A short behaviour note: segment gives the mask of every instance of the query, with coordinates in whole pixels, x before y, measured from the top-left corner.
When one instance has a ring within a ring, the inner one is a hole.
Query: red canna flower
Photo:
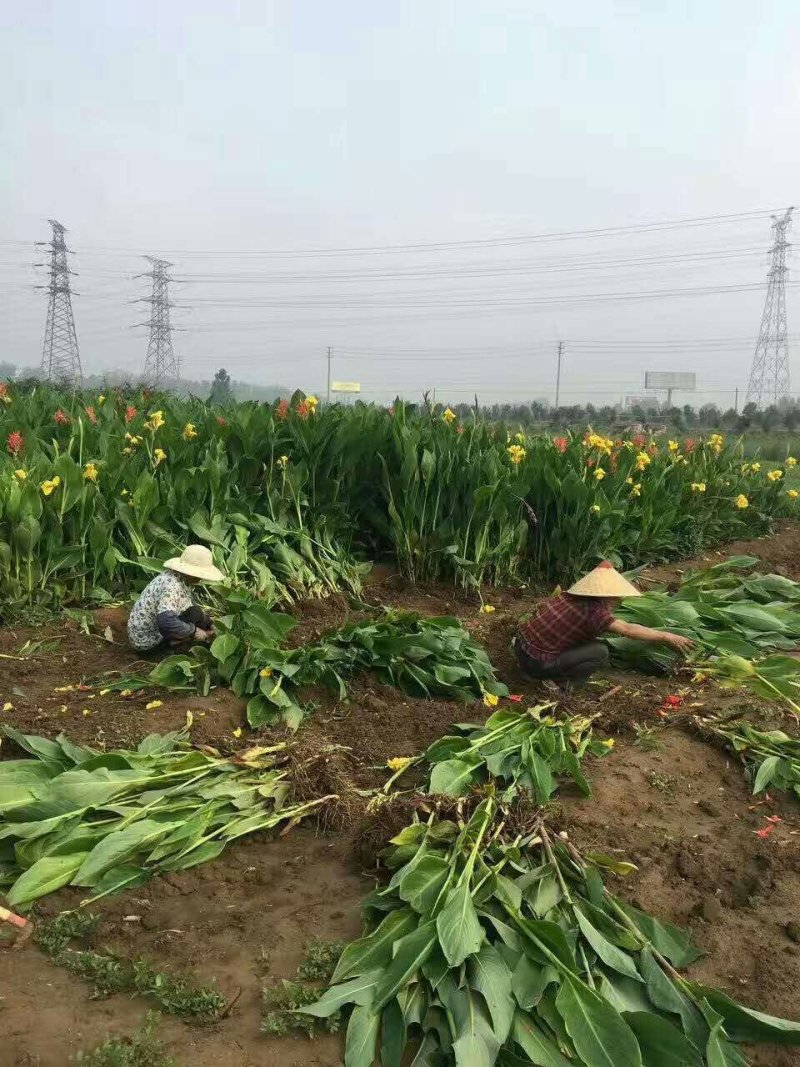
[[[306,419],[309,414],[311,409],[309,405],[305,399],[298,404],[296,411],[298,416],[302,419]]]
[[[456,433],[461,436],[464,432],[464,426],[460,424],[456,427]]]
[[[683,702],[683,696],[675,694],[665,696],[662,707],[667,708],[676,708],[681,706]]]
[[[221,416],[216,416],[216,420],[219,426],[223,427],[227,425],[225,418]]]
[[[10,454],[15,456],[19,455],[23,448],[24,442],[22,434],[18,431],[14,431],[9,434],[7,441],[7,449]]]
[[[595,462],[596,462],[594,458],[589,458],[586,462],[587,468],[592,468],[595,466]]]
[[[558,452],[563,454],[566,450],[568,446],[568,438],[561,436],[553,439],[554,446]]]
[[[697,444],[697,439],[689,438],[684,441],[684,451],[686,454],[690,454],[696,450]]]
[[[632,438],[632,442],[637,449],[643,449],[647,443],[647,439],[645,435],[641,434],[637,434]]]
[[[284,420],[288,415],[290,407],[289,401],[285,399],[280,399],[277,406],[276,413],[276,417],[281,420]]]
[[[93,406],[87,406],[85,410],[86,410],[86,414],[89,420],[93,425],[97,425],[97,418],[95,410]]]
[[[60,408],[55,411],[54,418],[55,422],[60,425],[65,425],[69,424],[70,420],[69,416],[65,413]]]
[[[132,405],[127,405],[125,411],[124,420],[126,424],[129,424],[136,416],[138,412],[136,407]]]
[[[5,382],[0,382],[0,398],[4,398],[8,396],[9,392],[8,384]]]

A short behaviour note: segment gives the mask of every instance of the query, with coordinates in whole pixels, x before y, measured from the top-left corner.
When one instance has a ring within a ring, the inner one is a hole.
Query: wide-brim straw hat
[[[606,561],[583,577],[567,590],[570,594],[583,596],[603,598],[620,598],[637,597],[643,594],[613,567],[611,563]]]
[[[224,580],[224,574],[214,565],[211,552],[207,547],[200,545],[188,545],[180,556],[167,560],[164,564],[164,568],[209,582],[218,582]]]

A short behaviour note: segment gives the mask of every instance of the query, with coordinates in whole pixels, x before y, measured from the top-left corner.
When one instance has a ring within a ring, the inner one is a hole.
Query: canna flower
[[[128,405],[125,410],[124,419],[126,425],[128,424],[137,416],[138,412],[136,407],[132,405]]]
[[[745,509],[749,506],[749,502],[747,497],[743,494],[739,494],[735,501],[735,506],[740,509]]]
[[[145,421],[145,426],[154,433],[164,425],[166,420],[165,419],[162,411],[159,410],[152,413],[148,420]]]
[[[600,513],[601,509],[600,505],[596,504],[594,504],[590,506],[590,513],[594,513],[595,514]]]
[[[708,439],[708,445],[716,455],[720,454],[724,446],[724,439],[722,435],[716,434],[712,434]]]
[[[553,438],[553,444],[557,451],[563,454],[567,449],[569,443],[568,438],[561,436]]]
[[[600,481],[604,479],[606,475],[605,471],[602,467],[598,467],[594,472],[594,476],[596,480]]]
[[[456,432],[459,436],[463,435],[464,431],[464,427],[461,423],[456,426]]]
[[[56,475],[52,479],[46,480],[41,483],[41,490],[45,496],[49,496],[60,486],[61,482],[60,477]]]
[[[167,458],[167,454],[164,450],[160,448],[156,448],[153,453],[153,461],[155,468],[163,461]]]
[[[259,672],[259,676],[263,678],[268,678],[272,676],[272,669],[268,667],[264,667]]]
[[[668,440],[668,449],[670,453],[677,453],[679,450],[679,443],[674,440]]]
[[[276,409],[276,417],[281,420],[284,420],[288,415],[290,407],[289,402],[285,399],[279,399]]]
[[[1,402],[7,405],[12,403],[11,397],[9,394],[9,388],[7,382],[0,382],[0,402]]]
[[[636,483],[631,486],[630,495],[634,497],[639,497],[641,494],[641,490],[642,488],[641,483]]]
[[[706,493],[706,483],[702,482],[700,483],[691,483],[691,488],[692,492],[699,493]]]
[[[184,427],[182,433],[183,439],[188,442],[197,438],[198,434],[194,424],[190,422],[187,422]]]
[[[315,413],[317,407],[319,402],[318,398],[314,395],[306,397],[305,401],[309,408],[311,413]]]
[[[747,463],[744,463],[741,468],[741,472],[742,474],[746,474],[750,472],[751,470],[751,464]]]
[[[615,745],[615,739],[611,738],[601,741],[600,744],[605,748],[609,750],[613,749]]]
[[[237,726],[232,732],[233,738],[239,739],[242,735],[242,728]]]
[[[632,442],[634,447],[639,450],[643,449],[647,442],[646,436],[642,434],[638,434],[633,437]]]
[[[697,444],[696,439],[691,438],[687,438],[684,442],[684,451],[686,454],[690,454],[696,450]]]
[[[493,605],[489,604],[483,604],[480,609],[480,612],[484,614],[489,614],[494,613],[496,609]]]
[[[17,456],[22,451],[24,444],[24,440],[22,434],[18,431],[15,430],[10,433],[7,439],[7,451],[13,456]]]
[[[626,484],[631,485],[635,484],[634,483],[634,479],[630,476],[626,478]]]
[[[86,415],[92,425],[96,425],[98,420],[94,407],[90,405],[85,408]]]
[[[766,476],[769,481],[774,482],[780,480],[783,476],[783,471],[779,469],[775,469],[768,472]]]
[[[97,467],[93,462],[88,462],[84,468],[83,475],[84,479],[94,482],[98,480],[99,471]]]
[[[281,455],[276,462],[276,467],[281,470],[285,470],[287,466],[288,462],[288,455]]]
[[[306,400],[302,400],[298,405],[296,410],[297,414],[301,419],[306,420],[312,409],[309,406]]]
[[[635,469],[639,472],[645,471],[652,461],[650,456],[647,452],[639,451],[636,457]]]
[[[56,410],[54,416],[54,420],[57,424],[62,425],[68,425],[70,422],[70,417],[60,408]]]
[[[27,479],[28,475],[26,470],[21,468],[15,470],[14,473],[15,477],[21,482],[23,482]]]
[[[787,495],[790,499],[794,500],[798,498],[798,491],[793,489],[787,490]]]
[[[133,449],[143,442],[141,437],[126,432],[125,438],[130,444]]]
[[[216,416],[216,420],[219,426],[224,427],[227,425],[225,418],[221,416]]]
[[[100,394],[97,399],[98,405],[102,406],[105,402],[106,398],[106,396],[102,394]]]
[[[584,439],[584,446],[588,448],[595,449],[605,454],[610,454],[614,446],[613,440],[594,433],[588,433]]]
[[[506,450],[510,457],[511,461],[514,465],[519,465],[526,456],[527,454],[526,450],[520,445],[510,445]]]
[[[797,465],[797,459],[792,456],[788,456],[785,461],[785,466],[790,468]]]
[[[499,699],[497,695],[488,692],[484,693],[483,700],[484,705],[488,707],[495,707],[499,704]]]
[[[162,706],[163,702],[160,700],[152,700],[146,704],[145,710],[153,710],[158,708]]]
[[[667,708],[676,708],[681,706],[683,702],[683,696],[676,694],[666,695],[663,701],[662,707]]]
[[[413,757],[394,757],[387,760],[386,763],[387,768],[393,771],[399,771],[403,770],[413,762]]]
[[[526,440],[525,434],[521,432],[517,432],[514,436],[515,441],[521,444],[524,444]]]
[[[456,419],[456,415],[449,407],[444,410],[442,414],[442,418],[445,423],[449,425],[451,423]]]
[[[761,464],[757,462],[755,462],[750,465],[750,469],[752,473],[756,473],[760,472]]]

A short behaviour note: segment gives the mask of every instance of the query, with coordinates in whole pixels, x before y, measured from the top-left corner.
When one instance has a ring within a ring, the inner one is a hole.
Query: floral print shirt
[[[141,651],[152,649],[159,645],[164,638],[163,629],[159,627],[160,617],[166,614],[174,619],[178,626],[170,626],[171,630],[183,629],[187,635],[194,631],[194,625],[180,622],[179,616],[194,604],[190,587],[177,572],[166,570],[151,581],[142,592],[131,611],[128,622],[128,634],[131,645]]]

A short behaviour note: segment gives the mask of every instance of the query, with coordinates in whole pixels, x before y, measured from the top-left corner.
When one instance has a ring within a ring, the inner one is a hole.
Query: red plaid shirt
[[[520,628],[518,639],[523,649],[530,657],[543,662],[550,662],[563,652],[577,645],[594,639],[608,628],[614,617],[605,600],[561,594],[544,602],[535,616]]]

